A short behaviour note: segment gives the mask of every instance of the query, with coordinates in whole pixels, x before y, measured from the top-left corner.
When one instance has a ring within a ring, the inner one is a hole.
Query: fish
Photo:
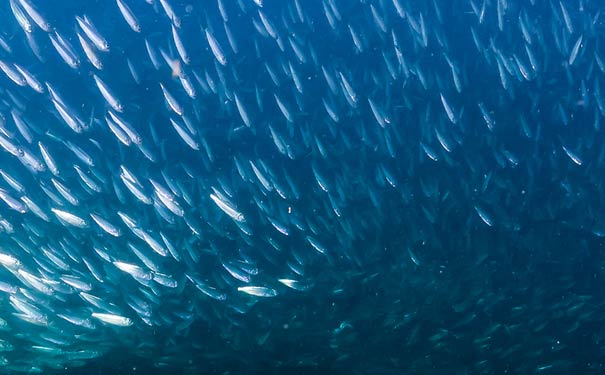
[[[102,313],[93,312],[90,316],[104,323],[121,327],[127,327],[132,325],[133,323],[130,318],[114,314]]]
[[[99,2],[10,0],[1,5],[4,23],[0,26],[0,348],[0,364],[6,373],[317,373],[599,373],[602,356],[600,318],[605,310],[600,284],[603,274],[605,144],[601,128],[605,114],[602,5],[588,1],[457,0],[453,1],[368,0],[108,1]]]
[[[87,227],[88,225],[87,221],[73,213],[63,210],[55,208],[51,208],[51,210],[57,217],[65,223],[76,227],[83,228]]]
[[[125,1],[121,0],[116,0],[117,5],[121,14],[128,25],[135,33],[140,33],[142,29],[138,19],[136,15]]]
[[[39,28],[48,33],[51,32],[52,26],[45,15],[39,12],[35,5],[29,0],[19,0],[19,3],[23,9],[27,14],[36,24]]]
[[[86,16],[81,17],[76,15],[76,20],[78,25],[84,33],[98,50],[105,52],[109,52],[109,45],[107,41],[99,32],[94,25]]]
[[[113,92],[107,85],[104,81],[95,74],[93,74],[93,77],[97,86],[103,97],[107,102],[111,108],[118,112],[123,112],[124,108],[121,102],[115,95]]]
[[[205,31],[206,38],[212,52],[217,61],[223,66],[227,64],[227,58],[221,46],[218,41],[212,33],[207,29]]]
[[[238,287],[238,291],[254,296],[261,297],[273,297],[277,296],[277,292],[274,289],[261,286],[240,286],[242,287]]]

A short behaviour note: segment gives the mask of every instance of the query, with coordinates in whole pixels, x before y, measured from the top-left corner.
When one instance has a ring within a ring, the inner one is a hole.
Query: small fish
[[[93,77],[98,88],[104,98],[107,102],[115,111],[119,112],[123,112],[124,108],[121,102],[103,80],[100,79],[97,75],[93,74]]]
[[[90,215],[93,220],[102,230],[111,235],[115,237],[117,237],[121,236],[121,232],[120,229],[115,226],[105,219],[98,215],[93,213],[88,214]]]
[[[227,59],[220,44],[218,42],[212,33],[207,29],[205,29],[205,35],[212,52],[219,63],[224,66],[227,64]]]
[[[457,118],[452,108],[443,94],[440,94],[441,101],[445,111],[449,120],[452,124],[456,124],[457,122]]]
[[[571,67],[573,65],[580,51],[580,49],[582,45],[583,39],[583,35],[580,35],[576,41],[570,53],[569,60],[568,58],[568,63]]]
[[[563,144],[561,147],[565,153],[576,165],[581,166],[583,163],[582,159],[575,153],[565,146]]]
[[[239,212],[233,207],[225,200],[220,198],[214,194],[210,194],[210,197],[215,204],[225,213],[234,220],[238,222],[244,222],[245,218],[243,214]]]
[[[259,286],[244,286],[236,288],[240,291],[240,292],[259,297],[274,297],[278,295],[277,291],[271,288]]]
[[[127,327],[133,325],[133,321],[130,318],[114,314],[103,313],[99,313],[93,312],[90,316],[104,323],[121,327]]]
[[[9,0],[9,4],[12,12],[20,27],[27,33],[33,33],[33,26],[29,18],[19,4],[16,3],[16,0]]]
[[[97,49],[104,52],[109,52],[109,45],[107,41],[99,32],[89,19],[86,16],[82,17],[76,16],[76,20],[79,26],[86,35],[92,42]]]
[[[88,227],[88,223],[82,218],[70,212],[63,210],[55,208],[51,208],[51,211],[62,221],[72,226],[80,228],[84,228]]]
[[[40,28],[47,33],[51,32],[52,27],[50,23],[47,19],[36,7],[30,0],[19,0],[20,4],[27,13]]]
[[[73,69],[77,69],[80,65],[80,59],[78,55],[73,47],[62,35],[55,31],[54,34],[49,32],[49,37],[53,46],[62,59],[67,65]]]
[[[184,110],[180,103],[177,100],[165,87],[163,83],[159,83],[160,87],[162,91],[164,98],[168,104],[169,108],[173,110],[177,115],[182,116],[184,112]]]
[[[116,0],[119,9],[124,19],[132,30],[138,33],[142,30],[138,19],[124,0]]]

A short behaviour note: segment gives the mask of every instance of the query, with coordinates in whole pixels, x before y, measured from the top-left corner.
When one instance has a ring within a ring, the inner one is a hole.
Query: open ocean
[[[605,2],[591,0],[63,0],[0,0],[0,374],[350,374],[605,374],[605,96]]]

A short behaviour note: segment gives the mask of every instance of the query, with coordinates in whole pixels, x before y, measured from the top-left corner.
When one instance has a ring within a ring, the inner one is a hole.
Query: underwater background
[[[292,374],[315,373],[380,374],[602,374],[605,357],[604,239],[605,235],[605,100],[600,91],[605,79],[605,4],[599,1],[559,0],[117,0],[77,1],[5,0],[0,2],[0,335],[0,373],[91,374]]]

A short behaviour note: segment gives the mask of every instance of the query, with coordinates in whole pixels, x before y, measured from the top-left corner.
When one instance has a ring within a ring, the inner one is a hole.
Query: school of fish
[[[7,0],[0,2],[0,284],[0,373],[66,373],[91,364],[127,374],[142,366],[159,373],[266,373],[270,369],[352,369],[347,373],[598,373],[603,370],[605,298],[594,290],[604,281],[603,240],[605,236],[605,135],[601,125],[605,111],[604,7],[595,0],[210,0],[206,1],[146,0],[61,1]]]

